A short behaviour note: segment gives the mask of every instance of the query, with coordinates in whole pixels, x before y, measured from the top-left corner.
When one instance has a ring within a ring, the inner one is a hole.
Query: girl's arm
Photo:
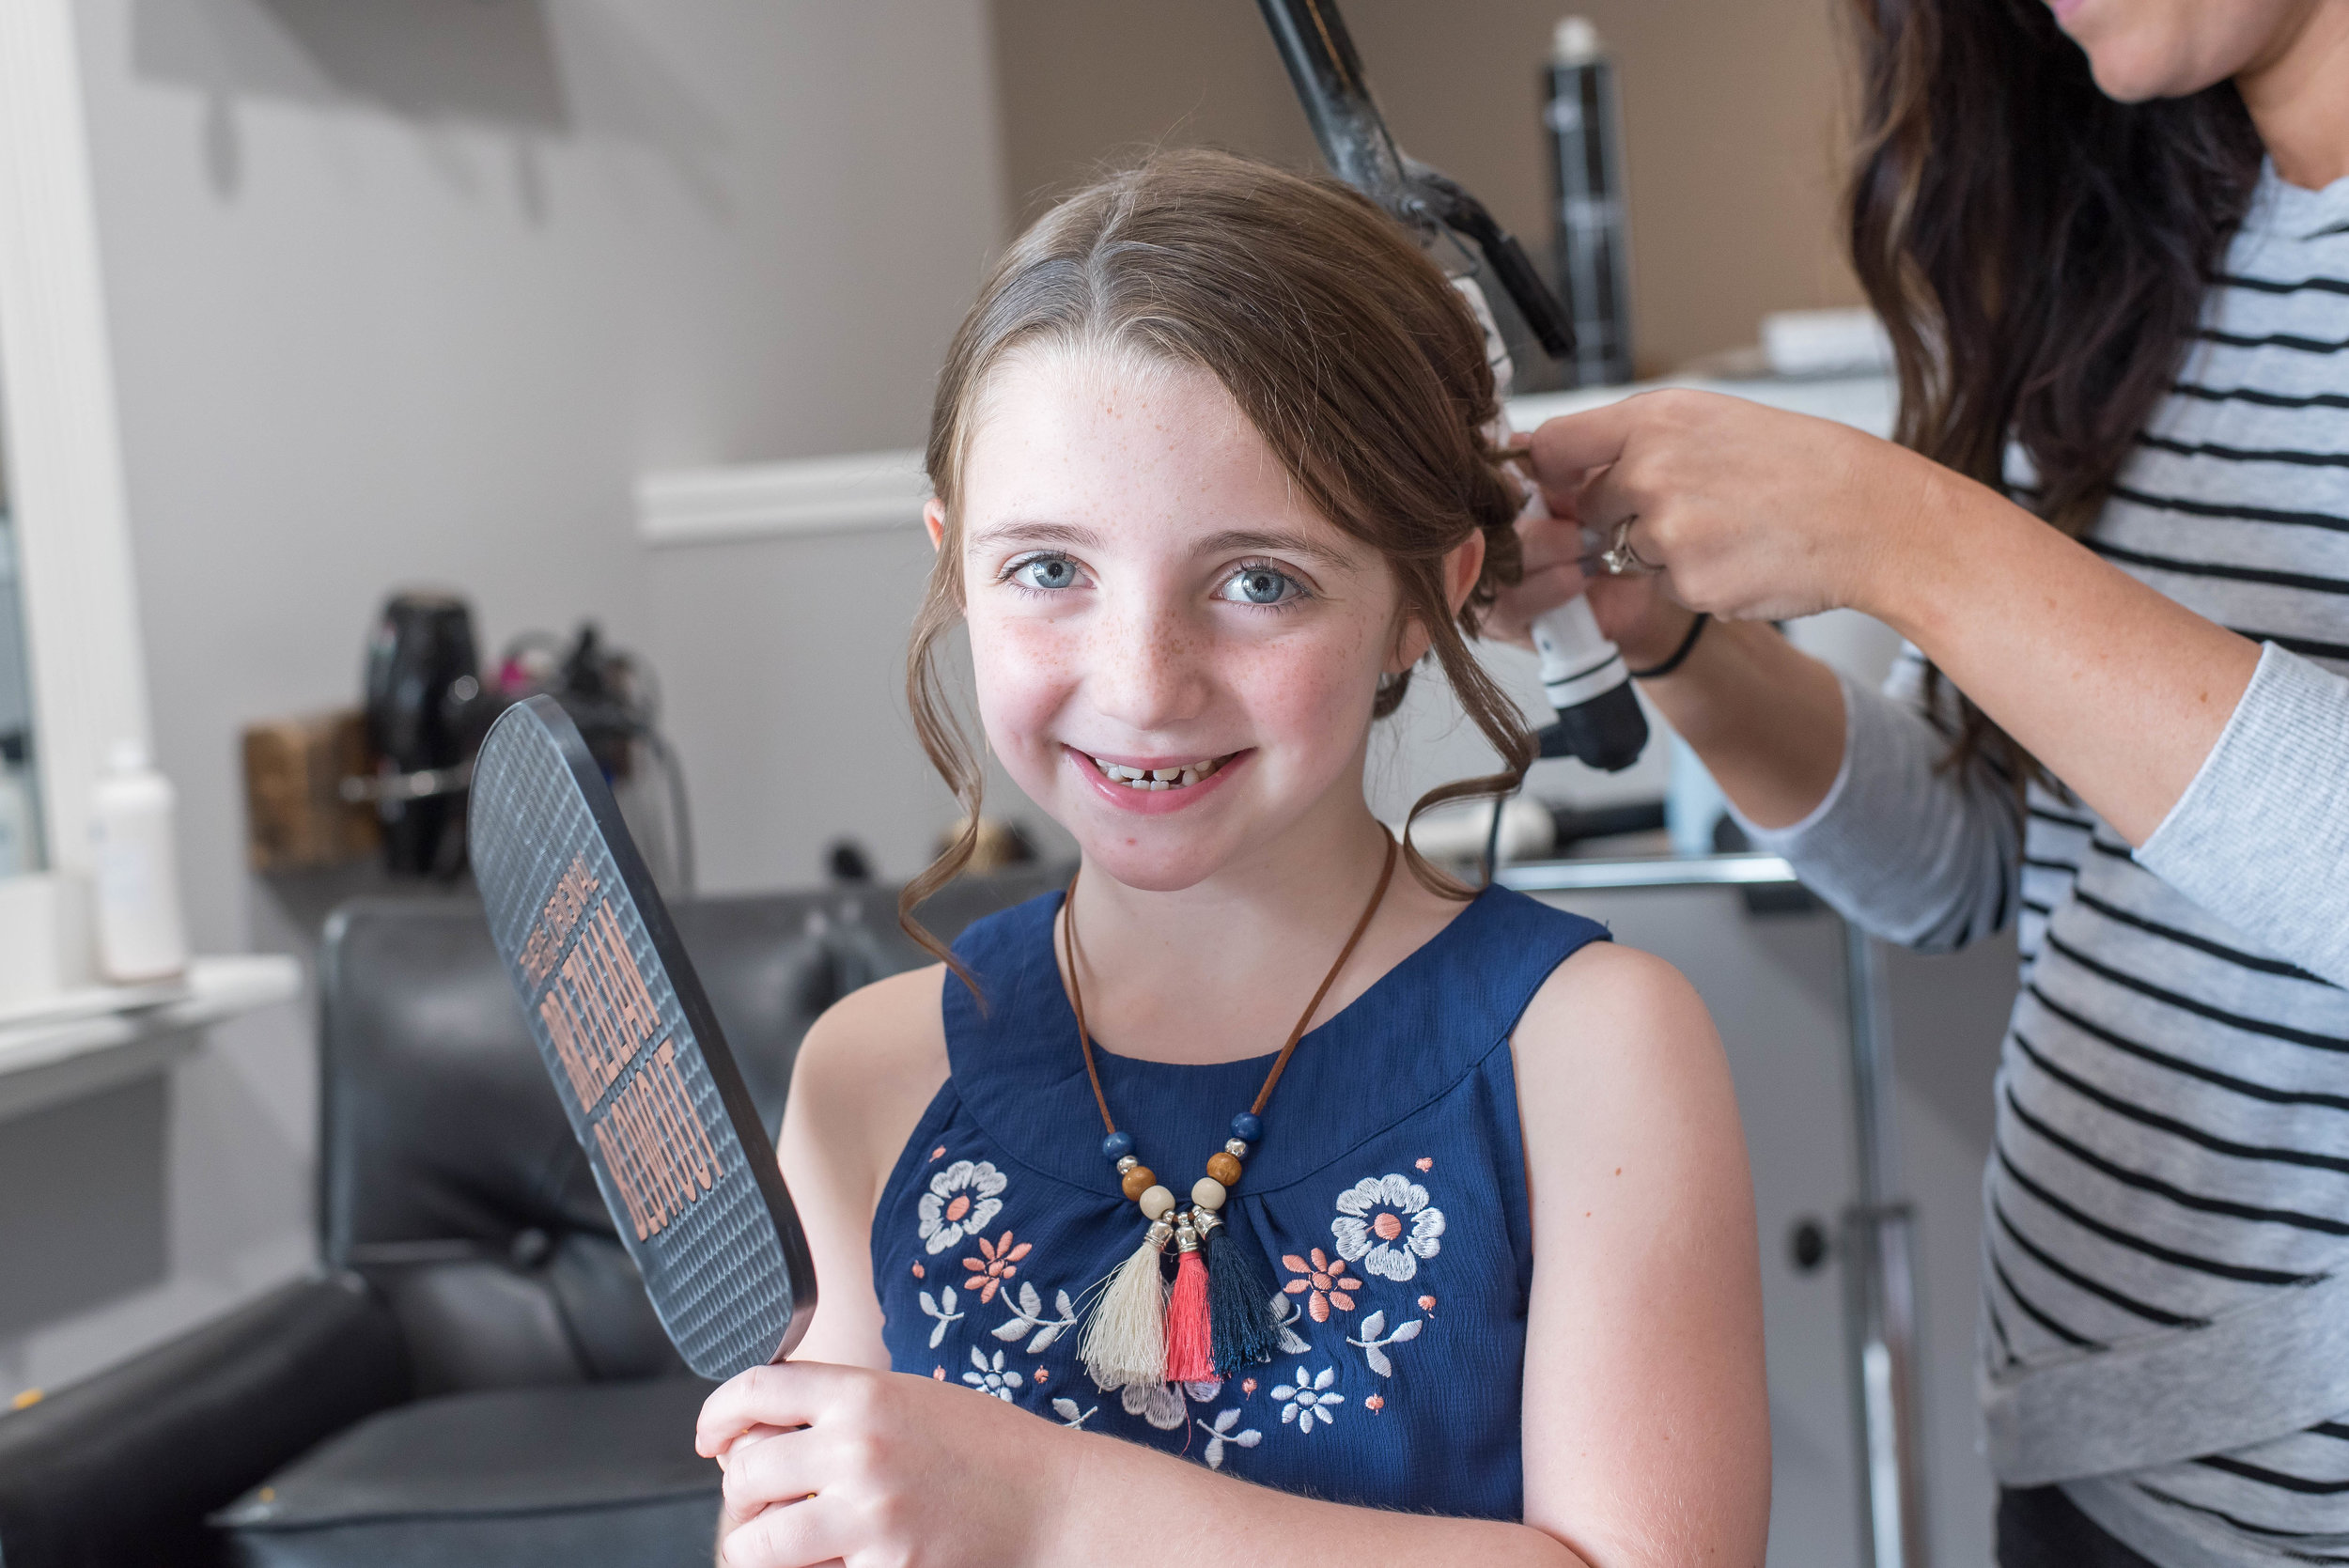
[[[1190,1563],[1206,1568],[1272,1559],[1301,1568],[1454,1561],[1605,1568],[1695,1561],[1758,1565],[1767,1523],[1768,1455],[1753,1223],[1741,1137],[1712,1026],[1684,981],[1657,959],[1596,946],[1561,966],[1521,1024],[1516,1044],[1532,1190],[1537,1265],[1524,1386],[1528,1524],[1431,1517],[1330,1503],[1258,1487],[1135,1444],[1056,1426],[1007,1405],[925,1378],[801,1361],[746,1374],[712,1395],[700,1425],[706,1453],[752,1425],[797,1427],[729,1455],[722,1561],[734,1565],[817,1563],[859,1554],[991,1564]]]
[[[880,1369],[890,1366],[870,1265],[870,1227],[880,1187],[948,1070],[940,1001],[943,966],[930,966],[864,986],[828,1009],[809,1030],[797,1055],[777,1148],[783,1171],[808,1241],[819,1287],[818,1309],[796,1358]]]

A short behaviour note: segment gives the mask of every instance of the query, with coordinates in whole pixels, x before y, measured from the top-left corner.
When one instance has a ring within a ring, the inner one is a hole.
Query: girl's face
[[[2110,98],[2128,102],[2189,94],[2218,82],[2260,70],[2281,56],[2328,0],[2048,0],[2059,25],[2087,52],[2097,85]]]
[[[964,460],[959,543],[981,719],[990,745],[1019,787],[1078,839],[1088,862],[1131,888],[1177,891],[1266,853],[1285,834],[1310,822],[1360,830],[1364,748],[1379,675],[1403,669],[1425,648],[1425,633],[1400,616],[1398,588],[1382,557],[1324,519],[1296,491],[1280,461],[1221,383],[1205,371],[1157,364],[1138,369],[1070,351],[1019,354],[997,369]],[[942,535],[937,502],[927,513],[934,541]]]

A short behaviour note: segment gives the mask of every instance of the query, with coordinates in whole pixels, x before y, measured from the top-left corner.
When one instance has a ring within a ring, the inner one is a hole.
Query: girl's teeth
[[[1186,787],[1215,772],[1221,765],[1216,759],[1210,758],[1181,767],[1154,769],[1142,769],[1093,757],[1094,766],[1108,779],[1136,789],[1154,790]]]

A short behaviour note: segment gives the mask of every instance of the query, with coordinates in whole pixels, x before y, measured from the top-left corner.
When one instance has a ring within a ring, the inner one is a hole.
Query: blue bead
[[[1113,1163],[1132,1152],[1135,1141],[1130,1134],[1121,1130],[1110,1134],[1103,1139],[1102,1148],[1104,1156]]]
[[[1243,1111],[1236,1115],[1231,1122],[1231,1131],[1235,1138],[1252,1143],[1260,1139],[1262,1128],[1261,1119],[1252,1112]]]

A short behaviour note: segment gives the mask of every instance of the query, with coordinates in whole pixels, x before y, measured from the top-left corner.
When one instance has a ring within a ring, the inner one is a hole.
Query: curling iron
[[[1471,243],[1543,349],[1554,358],[1573,352],[1574,335],[1562,309],[1521,246],[1477,199],[1450,178],[1399,151],[1371,95],[1355,48],[1332,0],[1258,0],[1330,170],[1428,241],[1448,235]],[[1593,768],[1617,772],[1634,763],[1646,743],[1648,729],[1619,651],[1601,632],[1585,597],[1579,596],[1536,618],[1531,628],[1546,692],[1558,719],[1539,734],[1542,756],[1573,755]],[[1513,366],[1476,277],[1455,278],[1483,325],[1500,396],[1505,396]],[[1528,501],[1529,512],[1542,504],[1537,488]]]

